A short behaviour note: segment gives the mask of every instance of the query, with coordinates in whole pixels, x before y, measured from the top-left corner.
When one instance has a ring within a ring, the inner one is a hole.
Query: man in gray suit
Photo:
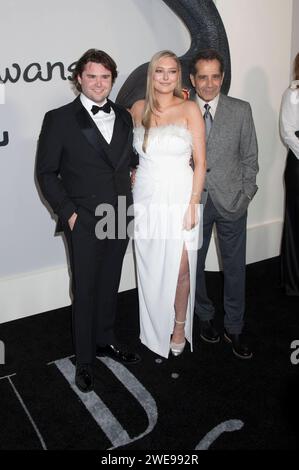
[[[193,59],[190,65],[190,78],[196,92],[196,99],[200,107],[206,124],[207,170],[205,186],[202,201],[204,205],[203,226],[203,244],[198,256],[195,310],[200,319],[200,336],[204,340],[213,344],[221,339],[213,324],[215,309],[207,294],[204,270],[206,257],[214,223],[217,230],[217,238],[222,260],[224,279],[224,308],[225,312],[224,323],[224,339],[231,344],[234,355],[242,359],[252,358],[252,353],[245,341],[242,332],[244,323],[245,297],[246,233],[247,208],[257,190],[256,177],[258,170],[257,154],[258,154],[256,135],[249,103],[223,95],[220,91],[224,76],[223,58],[214,50],[208,49],[199,52]]]

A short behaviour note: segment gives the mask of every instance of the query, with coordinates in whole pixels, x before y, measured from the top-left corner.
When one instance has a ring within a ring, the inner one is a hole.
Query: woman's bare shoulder
[[[142,118],[145,102],[145,100],[137,100],[132,106],[130,110],[134,123],[135,126],[140,125]]]
[[[144,98],[143,100],[139,100],[134,103],[131,108],[131,112],[135,113],[142,112],[144,108],[145,102]]]
[[[200,109],[198,104],[194,101],[190,100],[186,100],[184,104],[184,109],[186,113],[186,115],[190,117],[195,116],[201,115]]]
[[[195,101],[188,99],[184,101],[184,105],[187,110],[191,110],[192,111],[196,109],[200,109],[199,108],[198,104]]]

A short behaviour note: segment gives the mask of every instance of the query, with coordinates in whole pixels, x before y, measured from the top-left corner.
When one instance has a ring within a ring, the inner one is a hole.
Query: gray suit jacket
[[[247,209],[249,203],[257,191],[256,178],[258,170],[258,153],[257,142],[250,104],[244,101],[220,94],[219,100],[212,128],[207,141],[207,169],[205,187],[201,203],[205,204],[209,193],[215,207],[222,216],[229,220],[235,220],[241,217]]]

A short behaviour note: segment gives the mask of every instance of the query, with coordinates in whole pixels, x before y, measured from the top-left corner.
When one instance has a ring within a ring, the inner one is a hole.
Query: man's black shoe
[[[211,320],[206,320],[208,321],[200,321],[200,337],[205,341],[211,343],[218,343],[220,340],[220,336],[216,329],[213,326]]]
[[[85,393],[89,392],[93,390],[93,375],[92,368],[90,364],[77,364],[76,369],[75,381],[76,385],[79,389],[81,392]]]
[[[245,359],[251,359],[253,356],[253,354],[242,338],[242,334],[231,334],[224,330],[224,337],[226,342],[231,343],[233,352],[238,358]]]
[[[138,354],[132,353],[122,350],[118,347],[113,345],[105,345],[107,346],[99,347],[98,345],[96,352],[97,352],[97,356],[107,356],[119,362],[130,365],[130,364],[134,364],[140,362],[141,358]]]

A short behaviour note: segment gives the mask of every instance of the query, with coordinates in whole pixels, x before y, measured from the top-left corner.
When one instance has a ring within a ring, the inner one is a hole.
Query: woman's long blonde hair
[[[142,118],[142,124],[145,129],[143,144],[142,148],[145,153],[146,150],[148,137],[152,114],[156,114],[159,109],[159,103],[155,95],[154,88],[153,79],[153,75],[156,69],[158,61],[162,58],[167,57],[174,59],[177,65],[178,69],[178,79],[177,84],[174,91],[174,96],[178,97],[183,98],[182,87],[182,78],[181,65],[179,60],[175,53],[171,51],[167,50],[162,50],[154,55],[151,60],[148,67],[147,78],[147,84],[146,91],[145,104],[143,113]]]

